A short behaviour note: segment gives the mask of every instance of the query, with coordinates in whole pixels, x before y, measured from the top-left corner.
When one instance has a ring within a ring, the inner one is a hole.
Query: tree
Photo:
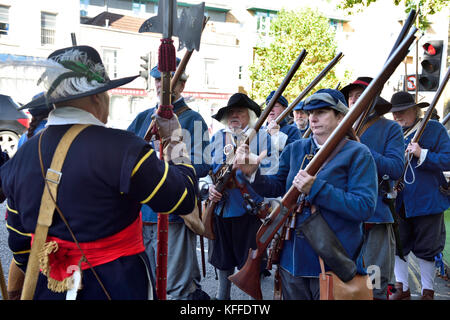
[[[432,24],[428,21],[427,17],[434,14],[438,12],[443,8],[448,6],[448,0],[393,0],[393,3],[397,6],[401,3],[403,3],[405,7],[405,11],[408,15],[412,9],[416,9],[418,4],[420,9],[419,16],[419,28],[424,31]],[[376,2],[378,0],[341,0],[340,5],[339,3],[338,8],[345,10],[349,14],[353,14],[354,11],[358,12],[362,11],[362,7],[368,7],[372,3]]]
[[[270,24],[270,34],[272,40],[269,46],[261,46],[254,49],[254,63],[249,67],[252,84],[252,90],[251,97],[256,100],[265,99],[272,90],[276,90],[303,49],[307,50],[307,55],[283,94],[291,103],[337,54],[337,46],[335,36],[335,32],[330,25],[328,19],[317,11],[309,8],[299,10],[289,11],[282,9]],[[339,81],[336,76],[334,67],[321,82],[312,90],[311,94],[321,88],[335,88]],[[347,73],[341,81],[347,83],[349,79]]]

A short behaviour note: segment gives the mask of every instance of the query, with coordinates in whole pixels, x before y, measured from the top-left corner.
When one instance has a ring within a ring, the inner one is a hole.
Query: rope
[[[404,177],[403,181],[404,179],[405,184],[409,184],[410,185],[414,183],[415,181],[415,174],[412,166],[411,161],[413,157],[413,154],[409,152],[407,152],[406,159],[406,168]],[[408,170],[411,172],[412,178],[410,181],[407,181],[407,174]]]

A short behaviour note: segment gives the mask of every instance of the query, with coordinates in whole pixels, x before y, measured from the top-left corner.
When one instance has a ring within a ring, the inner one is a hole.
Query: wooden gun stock
[[[263,254],[270,242],[289,216],[289,212],[295,208],[300,192],[292,185],[282,199],[281,204],[274,208],[270,215],[259,229],[256,236],[256,241],[257,249],[249,249],[249,254],[245,264],[238,272],[230,276],[229,280],[246,293],[256,299],[262,299],[259,270]],[[340,123],[335,129],[320,150],[307,166],[304,170],[311,175],[316,175],[322,165],[332,153],[334,149],[345,136],[348,131],[378,93],[384,84],[403,60],[407,53],[409,47],[415,39],[414,33],[418,30],[414,27],[410,34],[406,37],[388,60],[378,75],[369,85],[360,97],[353,108],[348,112]]]

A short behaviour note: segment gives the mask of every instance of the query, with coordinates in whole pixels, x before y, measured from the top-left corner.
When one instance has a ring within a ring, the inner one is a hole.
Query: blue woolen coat
[[[368,147],[376,163],[378,178],[379,183],[383,176],[387,174],[390,178],[388,182],[392,185],[402,175],[404,166],[404,141],[401,127],[396,122],[383,118],[381,118],[374,123],[360,136],[360,141]],[[394,222],[388,205],[383,200],[383,193],[382,188],[379,188],[376,208],[374,215],[366,222],[375,223],[390,223]]]
[[[435,120],[430,120],[427,124],[423,133],[419,141],[419,146],[423,149],[428,149],[427,155],[423,163],[417,167],[418,158],[413,157],[411,163],[414,174],[408,169],[405,175],[407,181],[415,181],[411,184],[405,183],[405,189],[398,195],[397,202],[397,209],[400,209],[401,202],[403,201],[407,218],[441,213],[450,207],[450,198],[439,191],[439,187],[445,179],[443,171],[450,171],[450,138],[444,126]],[[414,136],[414,132],[405,139],[405,148]]]
[[[310,192],[306,199],[310,203],[315,205],[343,245],[349,256],[356,262],[360,246],[363,240],[362,224],[372,216],[375,209],[377,197],[377,180],[375,163],[369,149],[363,144],[353,141],[348,141],[333,159],[326,164],[318,174]],[[281,156],[278,174],[269,176],[262,175],[258,172],[252,185],[256,191],[263,196],[270,197],[282,196],[290,188],[295,177],[306,154],[317,152],[317,147],[310,136],[309,138],[298,140],[286,147]],[[316,277],[320,272],[319,260],[317,255],[302,234],[297,231],[290,241],[285,241],[281,256],[280,266],[295,276]],[[297,227],[310,216],[310,209],[306,207],[296,221]],[[310,162],[306,158],[303,168]]]

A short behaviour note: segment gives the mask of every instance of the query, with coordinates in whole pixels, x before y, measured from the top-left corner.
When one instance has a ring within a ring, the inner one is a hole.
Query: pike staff
[[[176,55],[172,37],[178,35],[180,43],[179,50],[185,45],[188,50],[199,49],[201,29],[203,28],[204,10],[204,2],[199,5],[184,9],[179,20],[177,17],[177,0],[159,0],[158,7],[158,15],[147,20],[141,26],[139,32],[160,32],[163,36],[158,53],[158,69],[161,73],[161,81],[162,87],[160,97],[160,104],[156,112],[161,118],[170,119],[174,116],[173,107],[171,103],[171,72],[176,72]],[[157,249],[156,288],[158,298],[162,300],[166,300],[167,276],[168,234],[168,214],[158,214],[157,234],[158,232]],[[153,125],[144,138],[149,139],[149,131],[152,136],[158,136],[157,127]],[[160,140],[160,157],[162,157],[163,144]]]

